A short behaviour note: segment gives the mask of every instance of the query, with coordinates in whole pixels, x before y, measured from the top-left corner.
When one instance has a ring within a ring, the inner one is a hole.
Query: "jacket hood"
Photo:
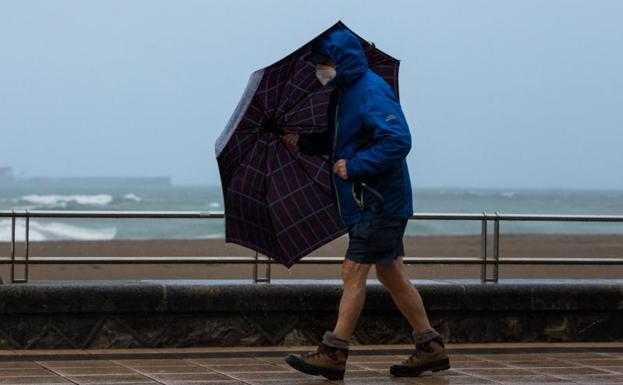
[[[339,28],[329,32],[319,41],[317,48],[319,52],[331,58],[337,65],[336,72],[338,73],[332,83],[341,86],[346,86],[354,82],[366,72],[368,68],[368,64],[364,50],[358,38],[346,28]]]

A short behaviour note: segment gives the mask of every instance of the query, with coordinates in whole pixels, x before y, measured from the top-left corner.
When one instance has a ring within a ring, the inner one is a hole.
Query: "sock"
[[[322,339],[322,343],[328,346],[344,350],[348,350],[349,346],[349,341],[344,340],[339,338],[333,333],[329,331],[326,331]]]
[[[429,328],[422,331],[417,332],[413,331],[412,335],[416,345],[421,345],[436,339],[441,340],[441,337],[439,333],[433,328]]]

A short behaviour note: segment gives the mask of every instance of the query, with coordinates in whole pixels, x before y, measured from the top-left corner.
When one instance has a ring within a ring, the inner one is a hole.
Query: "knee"
[[[342,278],[345,286],[356,286],[358,287],[365,286],[365,284],[369,270],[369,265],[361,264],[349,261],[346,261],[343,266],[342,273]]]
[[[404,281],[402,276],[396,271],[381,265],[377,265],[376,271],[377,277],[381,284],[390,291],[400,290],[404,288],[405,284],[409,282]]]

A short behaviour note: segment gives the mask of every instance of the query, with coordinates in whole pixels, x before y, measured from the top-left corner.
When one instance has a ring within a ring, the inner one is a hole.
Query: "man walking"
[[[409,129],[396,96],[390,86],[369,68],[363,49],[357,37],[345,28],[339,28],[329,32],[313,45],[313,51],[306,59],[316,65],[316,75],[322,84],[335,86],[329,111],[330,127],[326,133],[301,135],[290,133],[283,136],[284,143],[292,151],[329,154],[332,166],[334,189],[338,210],[349,230],[349,244],[343,266],[343,290],[337,322],[333,331],[327,331],[316,351],[299,355],[289,355],[285,361],[299,371],[338,380],[343,378],[349,351],[349,342],[364,304],[367,277],[371,267],[375,266],[378,279],[389,291],[396,305],[412,326],[416,348],[413,354],[399,364],[391,366],[390,373],[396,376],[417,376],[426,371],[436,371],[449,369],[449,360],[441,336],[431,327],[420,294],[409,282],[402,260],[404,253],[402,239],[408,219],[412,214],[412,197],[409,174],[405,158],[412,146]],[[382,204],[376,195],[365,189],[368,185],[382,196]]]

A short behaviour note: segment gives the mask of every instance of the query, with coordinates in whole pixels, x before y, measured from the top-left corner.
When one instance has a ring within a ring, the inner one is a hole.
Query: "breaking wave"
[[[82,205],[103,206],[110,204],[113,200],[113,196],[106,194],[82,195],[42,195],[33,194],[20,197],[20,201],[42,206],[51,207],[66,207],[68,203],[73,203]]]
[[[29,237],[31,241],[61,240],[109,240],[114,239],[117,232],[116,227],[100,228],[88,228],[65,224],[58,222],[43,223],[31,220],[29,232]],[[0,220],[0,242],[9,242],[11,238],[11,220]],[[21,241],[25,241],[25,223],[22,221],[16,221],[16,240]]]
[[[137,195],[133,193],[128,193],[123,196],[124,199],[133,201],[138,202],[144,201],[143,200],[143,198],[142,198]]]

